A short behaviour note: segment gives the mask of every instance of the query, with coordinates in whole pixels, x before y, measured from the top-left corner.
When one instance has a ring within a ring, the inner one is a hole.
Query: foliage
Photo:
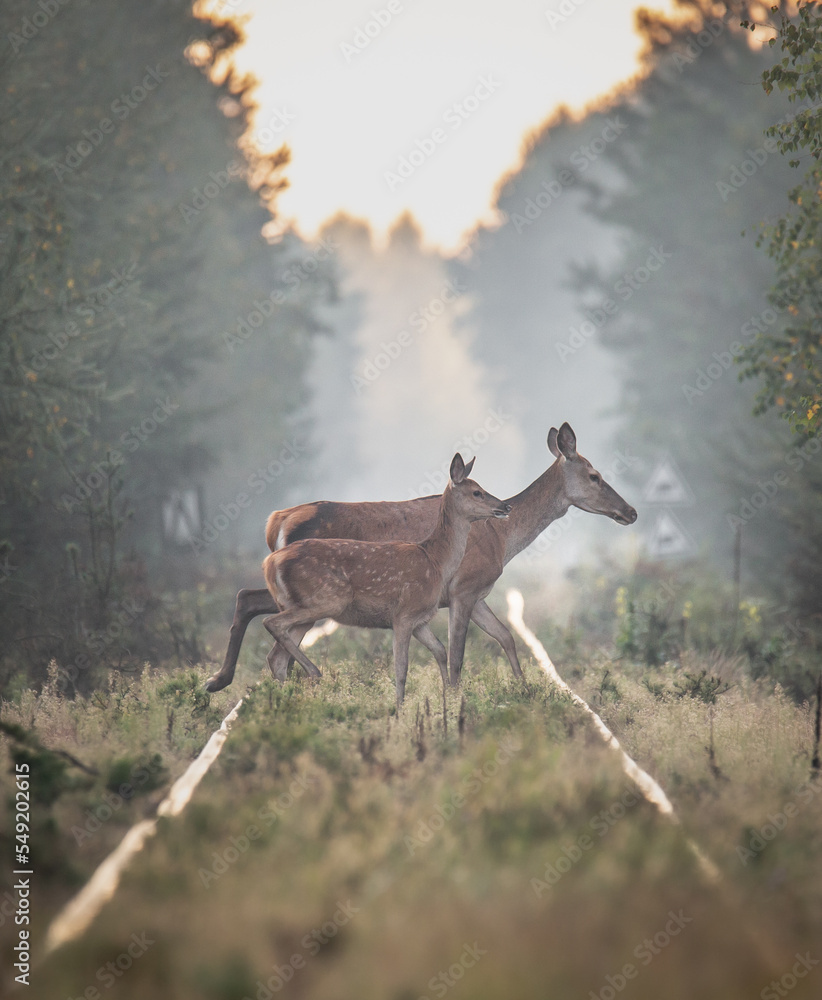
[[[778,687],[799,705],[813,700],[822,646],[817,630],[793,607],[767,599],[760,584],[755,591],[744,584],[738,603],[735,588],[718,574],[707,559],[676,564],[639,561],[630,571],[606,563],[576,567],[568,573],[577,597],[570,609],[570,625],[564,628],[549,620],[539,630],[540,638],[556,658],[567,665],[568,678],[581,677],[582,665],[596,657],[602,678],[607,670],[604,688],[608,693],[616,670],[647,669],[642,682],[647,692],[662,699],[675,691],[661,682],[659,673],[672,667],[693,673],[690,664],[697,661],[733,661],[751,679],[772,689]],[[721,671],[708,666],[705,678],[720,676]],[[571,630],[577,637],[572,646],[565,639]],[[702,688],[698,683],[694,689],[698,695]]]
[[[698,674],[684,670],[682,678],[675,681],[676,696],[693,698],[708,704],[715,705],[718,697],[729,690],[730,685],[723,683],[721,678],[714,676],[709,676],[707,669],[703,668]]]
[[[778,38],[784,57],[763,74],[763,88],[768,95],[776,88],[785,92],[792,105],[802,105],[786,120],[772,125],[764,134],[775,140],[782,155],[798,154],[790,160],[791,167],[799,167],[808,156],[812,160],[803,177],[788,193],[793,210],[765,228],[756,245],[765,245],[776,266],[776,280],[768,299],[788,321],[767,332],[760,333],[740,358],[746,376],[763,378],[756,405],[758,414],[775,407],[803,437],[816,437],[822,429],[822,250],[822,105],[822,13],[815,2],[801,4],[793,20],[781,11]],[[743,26],[756,27],[750,21],[743,21]],[[772,13],[780,14],[780,7],[773,6]]]
[[[150,793],[164,786],[168,780],[168,774],[163,762],[162,756],[158,752],[144,757],[123,756],[112,760],[108,769],[105,786],[109,791],[117,792],[125,788],[134,788],[134,794],[142,795]],[[135,775],[139,775],[145,779],[139,782],[135,781]]]
[[[677,618],[670,601],[665,601],[654,596],[643,599],[642,606],[638,608],[634,597],[627,592],[627,588],[619,587],[616,594],[616,609],[618,628],[615,644],[620,655],[630,659],[639,659],[649,666],[658,666],[665,661],[676,657],[682,645],[687,615],[687,601],[681,617]]]
[[[734,684],[709,710],[699,697],[652,696],[641,684],[646,668],[612,664],[607,680],[618,685],[619,698],[604,698],[598,709],[625,748],[669,793],[680,821],[677,825],[642,800],[581,710],[551,689],[543,672],[525,655],[526,686],[515,682],[503,657],[469,659],[460,696],[443,701],[438,670],[428,661],[412,666],[406,706],[399,717],[392,713],[393,683],[387,664],[373,665],[366,645],[328,639],[324,678],[318,685],[296,676],[283,685],[264,679],[244,702],[221,755],[181,816],[160,819],[156,835],[133,861],[113,899],[85,934],[36,969],[37,987],[45,995],[76,995],[142,931],[153,943],[117,981],[118,995],[128,999],[157,991],[182,998],[268,995],[285,977],[307,999],[339,996],[339,985],[364,998],[432,995],[431,980],[450,968],[476,998],[597,993],[676,912],[693,919],[657,960],[641,965],[634,996],[699,995],[734,1000],[753,995],[818,940],[822,885],[815,858],[822,801],[807,778],[812,740],[811,712],[705,656],[689,660],[685,674]],[[50,853],[61,865],[41,870],[33,939],[42,940],[47,922],[137,819],[153,813],[161,793],[122,796],[111,775],[131,783],[161,746],[168,781],[180,774],[240,692],[229,690],[212,697],[207,719],[187,697],[191,674],[148,672],[88,698],[63,699],[51,685],[2,706],[3,720],[24,727],[44,744],[81,757],[101,774],[62,794],[52,810],[57,827]],[[603,688],[602,660],[580,657],[574,688],[591,703]],[[729,893],[703,881],[685,833],[719,866]],[[775,837],[756,838],[790,801],[797,807]],[[654,669],[654,677],[672,691],[682,671],[670,663]],[[467,943],[482,950],[477,966],[456,969]],[[172,704],[179,723],[168,733],[165,719]],[[4,766],[0,778],[5,792],[14,782]],[[772,955],[757,945],[762,938],[774,942]],[[717,760],[705,759],[709,737]]]
[[[787,161],[763,140],[762,132],[790,114],[790,100],[748,85],[768,68],[770,50],[754,47],[731,9],[702,0],[678,3],[680,18],[643,10],[638,22],[646,40],[645,76],[588,119],[611,114],[625,126],[617,140],[605,145],[601,174],[587,176],[588,212],[612,234],[617,249],[606,261],[582,257],[574,275],[581,308],[604,346],[621,365],[620,443],[628,441],[629,476],[640,490],[663,459],[673,458],[696,502],[677,509],[676,516],[693,541],[692,557],[710,556],[718,573],[732,577],[735,531],[741,530],[743,577],[757,583],[768,599],[793,607],[808,628],[818,616],[822,535],[818,501],[822,472],[814,450],[790,449],[785,426],[772,413],[754,422],[755,385],[738,377],[734,360],[764,338],[781,336],[784,314],[763,294],[773,281],[773,263],[740,233],[760,223],[763,204],[778,214],[786,204],[791,172]],[[645,609],[651,657],[671,655],[676,647],[677,619],[666,622]],[[545,167],[552,129],[531,157],[534,169]],[[654,247],[668,256],[655,262],[649,255]],[[631,630],[622,638],[633,652]]]
[[[25,764],[28,768],[28,773],[36,773],[38,777],[37,783],[32,787],[32,800],[37,804],[49,807],[66,791],[73,786],[67,775],[68,764],[65,758],[43,746],[34,734],[27,732],[21,725],[0,720],[0,730],[10,741],[13,747],[10,756],[14,764]]]
[[[53,656],[83,689],[98,683],[109,666],[138,667],[143,657],[165,658],[174,647],[182,658],[197,658],[196,637],[174,630],[169,600],[160,596],[162,578],[189,585],[198,571],[191,550],[162,542],[162,502],[179,489],[193,489],[215,508],[226,483],[235,497],[255,466],[269,463],[271,447],[295,435],[310,334],[320,327],[311,310],[324,294],[327,275],[306,276],[295,292],[284,281],[288,264],[305,249],[293,233],[269,243],[260,232],[271,219],[289,153],[256,156],[245,135],[253,106],[252,81],[239,79],[223,66],[242,36],[230,22],[195,17],[188,2],[108,4],[89,0],[63,5],[34,32],[29,2],[10,0],[0,14],[0,120],[5,140],[0,185],[0,517],[2,682],[24,668],[40,683]],[[252,341],[229,353],[225,339],[260,298],[270,305]],[[276,479],[259,502],[269,511],[284,484]],[[263,410],[267,434],[243,434]]]
[[[732,543],[727,515],[736,515],[757,480],[771,479],[785,447],[773,425],[751,423],[752,392],[734,379],[732,354],[763,319],[763,289],[771,269],[739,235],[741,228],[757,219],[761,201],[772,202],[782,183],[778,164],[766,162],[737,189],[728,182],[776,109],[740,81],[759,72],[763,58],[749,48],[745,34],[714,15],[712,3],[685,4],[696,23],[674,24],[661,15],[645,13],[648,76],[615,107],[626,123],[624,139],[604,152],[625,182],[617,187],[591,192],[591,212],[623,233],[624,250],[609,268],[579,267],[579,294],[592,302],[612,296],[620,277],[628,276],[653,247],[661,247],[670,257],[636,289],[601,331],[602,342],[619,358],[624,376],[621,406],[633,444],[643,461],[633,470],[640,486],[662,456],[671,455],[697,499],[694,508],[676,512],[686,529],[729,567]],[[787,537],[777,504],[768,512],[769,531],[753,531],[746,539],[746,562],[757,576],[761,565],[796,543]],[[717,274],[732,274],[734,279],[717,281]],[[705,433],[708,427],[723,428],[719,434]]]
[[[646,47],[641,75],[580,117],[561,111],[527,142],[522,168],[502,181],[496,204],[502,224],[477,231],[470,260],[456,265],[472,296],[470,321],[478,355],[496,375],[502,397],[521,404],[523,426],[546,427],[567,415],[580,435],[581,449],[605,474],[620,469],[625,494],[639,507],[640,519],[633,531],[648,540],[658,511],[641,503],[642,491],[663,459],[673,460],[695,501],[673,512],[693,544],[692,558],[712,558],[718,575],[733,576],[734,524],[743,520],[743,577],[763,581],[769,598],[791,605],[809,618],[818,608],[821,526],[818,500],[822,471],[816,457],[792,454],[787,426],[773,414],[751,420],[757,387],[741,379],[733,358],[761,331],[773,330],[782,319],[765,294],[773,279],[773,263],[742,232],[760,224],[764,208],[774,216],[785,210],[792,172],[785,158],[762,150],[764,130],[792,110],[783,94],[768,95],[756,84],[771,61],[770,50],[753,45],[732,6],[705,0],[682,0],[670,15],[644,9],[636,17]],[[529,467],[540,469],[547,458],[542,436],[529,432],[525,445]],[[678,619],[672,619],[658,643],[661,655],[675,642]],[[587,436],[576,424],[591,421]]]

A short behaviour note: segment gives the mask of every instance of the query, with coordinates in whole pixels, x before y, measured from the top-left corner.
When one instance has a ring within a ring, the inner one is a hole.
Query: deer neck
[[[421,545],[440,572],[444,583],[450,580],[457,572],[464,555],[472,522],[465,518],[457,516],[450,501],[450,496],[446,496],[441,504],[437,523],[433,532]]]
[[[504,562],[508,562],[516,555],[532,543],[551,523],[564,515],[571,506],[565,494],[561,463],[557,460],[537,479],[519,494],[506,501],[512,506],[512,510],[502,530],[506,531]]]

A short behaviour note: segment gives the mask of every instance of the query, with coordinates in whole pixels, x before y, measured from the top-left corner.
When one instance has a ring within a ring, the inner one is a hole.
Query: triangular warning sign
[[[666,458],[658,463],[645,486],[642,494],[645,502],[672,505],[689,505],[694,503],[694,497],[672,459]]]
[[[678,521],[671,513],[663,511],[658,516],[651,533],[647,547],[650,556],[654,558],[663,558],[688,554],[694,550],[693,543]]]

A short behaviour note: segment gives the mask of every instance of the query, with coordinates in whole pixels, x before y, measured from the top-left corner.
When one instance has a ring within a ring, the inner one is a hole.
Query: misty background
[[[820,464],[813,449],[787,463],[796,440],[773,412],[753,417],[757,382],[741,379],[730,347],[785,322],[767,300],[775,266],[755,239],[760,225],[785,213],[795,175],[784,156],[765,149],[763,132],[797,109],[760,82],[775,53],[739,26],[739,12],[702,0],[680,3],[680,21],[645,13],[637,21],[646,47],[639,76],[582,114],[546,107],[546,122],[524,140],[521,166],[500,180],[488,222],[477,226],[457,255],[430,247],[412,215],[399,216],[386,241],[343,212],[327,220],[314,241],[273,223],[290,168],[287,144],[268,154],[252,141],[256,82],[231,70],[230,56],[244,36],[228,10],[198,18],[184,1],[109,6],[86,0],[34,18],[32,4],[10,0],[2,14],[3,234],[0,249],[3,307],[2,543],[6,679],[20,667],[41,674],[50,656],[75,663],[101,645],[125,661],[172,649],[192,662],[204,653],[197,631],[178,625],[178,602],[218,589],[229,621],[232,587],[260,587],[264,521],[271,510],[314,499],[380,500],[440,492],[453,451],[477,457],[476,478],[498,496],[515,495],[553,463],[545,443],[550,427],[570,422],[581,450],[640,514],[631,530],[573,511],[510,568],[535,588],[583,565],[645,566],[663,575],[685,565],[731,583],[735,544],[741,544],[741,594],[809,618],[818,615]],[[763,489],[768,503],[742,508]],[[427,162],[406,183],[424,182]]]

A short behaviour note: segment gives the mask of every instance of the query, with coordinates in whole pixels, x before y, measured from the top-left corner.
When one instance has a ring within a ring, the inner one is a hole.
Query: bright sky
[[[502,176],[519,165],[523,139],[562,104],[578,110],[635,74],[641,43],[632,26],[637,0],[292,0],[211,0],[206,8],[247,16],[247,42],[236,58],[238,68],[261,80],[256,96],[261,108],[254,129],[267,150],[288,143],[293,157],[286,173],[291,186],[278,201],[281,217],[293,222],[304,238],[311,239],[323,222],[340,210],[369,221],[380,237],[405,210],[420,222],[426,242],[453,253],[479,220],[489,220],[495,188]],[[671,10],[671,0],[649,0],[654,9]]]

